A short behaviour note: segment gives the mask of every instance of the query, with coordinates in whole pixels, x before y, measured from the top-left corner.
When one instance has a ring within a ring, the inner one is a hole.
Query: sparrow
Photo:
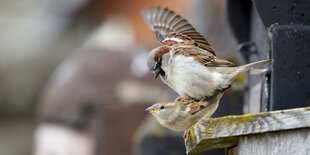
[[[219,101],[223,94],[223,91],[218,91],[211,97],[206,97],[201,101],[196,100],[189,96],[185,96],[179,97],[173,102],[157,103],[147,108],[146,111],[150,112],[157,120],[161,125],[175,131],[184,131],[188,130],[202,118],[202,117],[207,118],[211,116],[216,110],[218,106]]]
[[[203,100],[205,97],[210,98],[214,97],[215,92],[220,91],[225,91],[239,74],[247,71],[253,67],[265,64],[271,63],[273,59],[260,61],[240,66],[235,66],[232,62],[216,56],[214,49],[213,49],[205,38],[195,30],[195,28],[179,15],[175,13],[167,8],[162,9],[159,7],[141,11],[146,22],[155,34],[157,39],[161,45],[149,52],[147,59],[147,66],[152,71],[154,78],[160,77],[163,82],[175,91],[181,96],[189,96],[195,99]]]

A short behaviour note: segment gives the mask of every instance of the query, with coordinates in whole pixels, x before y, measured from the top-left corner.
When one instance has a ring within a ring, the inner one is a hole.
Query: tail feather
[[[270,60],[264,60],[255,62],[240,66],[236,67],[238,68],[232,72],[230,78],[231,76],[231,81],[233,81],[239,74],[247,71],[254,67],[255,67],[266,64],[272,63],[275,60],[271,59],[268,59]]]
[[[272,59],[268,59],[270,60],[264,60],[255,62],[241,66],[239,66],[240,70],[241,70],[240,73],[243,72],[245,72],[254,67],[255,67],[266,64],[272,63],[274,60]]]

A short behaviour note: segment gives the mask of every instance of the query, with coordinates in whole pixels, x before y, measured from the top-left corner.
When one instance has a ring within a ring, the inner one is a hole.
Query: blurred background
[[[146,8],[159,6],[168,7],[186,18],[200,33],[206,37],[219,56],[239,64],[245,63],[238,52],[238,46],[229,28],[226,17],[226,0],[194,0],[190,1],[180,0],[169,1],[165,0],[71,0],[0,0],[0,155],[115,155],[153,155],[164,154],[171,155],[186,154],[182,134],[161,127],[144,109],[157,102],[172,101],[178,96],[158,79],[154,80],[146,65],[146,57],[149,51],[159,45],[155,36],[144,22],[140,12],[142,8]],[[221,100],[220,106],[214,116],[219,116],[242,113],[243,93],[246,83],[245,78],[240,78],[233,87]],[[222,150],[206,153],[207,154],[225,154]]]

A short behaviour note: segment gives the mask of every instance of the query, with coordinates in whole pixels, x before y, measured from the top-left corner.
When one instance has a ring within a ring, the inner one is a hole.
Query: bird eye
[[[198,44],[199,43],[194,43],[194,47],[195,45],[197,48]]]
[[[161,107],[160,105],[160,109],[164,109],[166,107],[162,105]]]

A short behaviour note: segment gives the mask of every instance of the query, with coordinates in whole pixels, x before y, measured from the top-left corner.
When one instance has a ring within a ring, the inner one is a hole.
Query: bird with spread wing
[[[180,96],[172,103],[158,103],[146,109],[152,113],[162,125],[174,130],[180,131],[184,131],[197,122],[201,118],[206,115],[211,116],[218,106],[219,99],[221,98],[225,90],[229,88],[234,79],[240,74],[247,71],[253,67],[273,62],[273,60],[264,60],[240,66],[236,66],[231,62],[222,58],[217,57],[215,52],[206,39],[193,28],[193,26],[180,16],[167,8],[162,9],[158,7],[156,8],[151,8],[142,12],[145,21],[155,34],[160,46],[154,49],[148,54],[147,65],[153,74],[154,78],[160,77],[163,82],[177,92]]]

